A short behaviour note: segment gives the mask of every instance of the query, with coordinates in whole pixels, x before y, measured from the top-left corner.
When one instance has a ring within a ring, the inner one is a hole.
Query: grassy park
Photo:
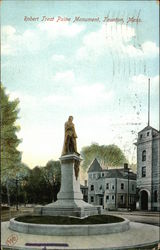
[[[16,210],[16,206],[14,206],[10,207],[10,210],[9,207],[4,207],[2,205],[1,210],[1,221],[4,222],[2,221],[7,221],[11,219],[12,218],[16,217],[20,215],[24,215],[29,214],[33,212],[33,207],[21,206],[19,206],[18,210]]]

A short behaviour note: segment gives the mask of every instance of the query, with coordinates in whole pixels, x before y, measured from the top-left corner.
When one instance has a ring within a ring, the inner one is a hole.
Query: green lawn
[[[9,209],[5,208],[7,209],[4,208],[2,209],[1,214],[1,221],[4,222],[2,221],[7,221],[11,219],[12,218],[19,216],[28,214],[33,213],[33,208],[27,208],[23,207],[22,209],[21,206],[17,212],[15,207],[11,207],[10,212]]]
[[[22,222],[30,223],[43,224],[49,224],[68,225],[76,225],[99,224],[103,224],[121,222],[125,219],[114,216],[108,215],[100,215],[90,216],[86,218],[83,219],[71,217],[61,216],[34,216],[28,215],[30,216],[21,216],[16,218],[17,221]]]

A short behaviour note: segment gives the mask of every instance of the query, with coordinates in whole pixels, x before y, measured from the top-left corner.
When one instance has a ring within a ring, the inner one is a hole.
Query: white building
[[[147,210],[160,211],[160,132],[150,126],[148,126],[138,133],[138,139],[136,143],[137,147],[137,187],[139,191],[139,200],[137,203],[137,209],[143,210]]]
[[[88,201],[90,204],[97,205],[101,205],[106,209],[129,208],[135,209],[136,205],[136,176],[133,172],[129,171],[128,164],[124,164],[124,168],[105,169],[102,169],[102,168],[97,160],[98,159],[95,159],[90,166],[88,172]]]

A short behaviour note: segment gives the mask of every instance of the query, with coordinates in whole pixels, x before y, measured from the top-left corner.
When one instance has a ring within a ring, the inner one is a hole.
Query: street
[[[160,213],[156,212],[140,211],[134,211],[130,212],[124,211],[106,211],[105,213],[107,214],[118,215],[126,218],[130,220],[130,221],[144,223],[153,225],[160,226]]]

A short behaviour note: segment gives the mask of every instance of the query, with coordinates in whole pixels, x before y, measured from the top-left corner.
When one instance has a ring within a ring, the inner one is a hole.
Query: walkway
[[[26,249],[24,250],[33,249],[58,249],[62,250],[63,249],[74,250],[95,249],[102,250],[107,249],[105,250],[112,249],[125,249],[125,248],[143,245],[147,245],[147,244],[159,242],[159,227],[140,223],[130,222],[130,230],[122,233],[117,233],[105,235],[83,236],[52,236],[34,235],[28,234],[18,233],[9,229],[8,228],[9,222],[2,222],[1,227],[2,232],[1,233],[2,247],[8,245],[12,246],[11,249]],[[51,243],[68,244],[68,247],[54,247],[52,246],[44,248],[42,247],[36,247],[26,246],[26,243]]]

